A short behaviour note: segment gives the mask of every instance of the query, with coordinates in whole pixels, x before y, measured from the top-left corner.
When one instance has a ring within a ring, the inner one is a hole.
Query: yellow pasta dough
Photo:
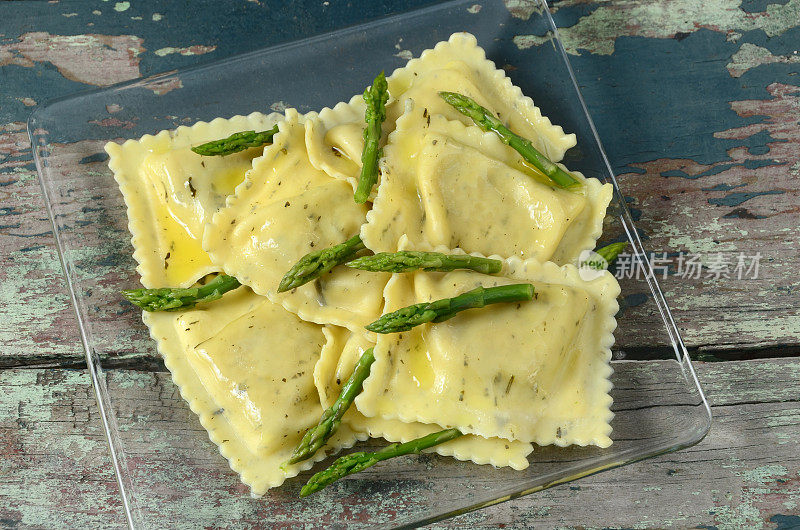
[[[314,377],[321,401],[325,407],[331,406],[339,394],[342,386],[350,376],[363,352],[376,344],[362,332],[354,333],[344,328],[333,326],[326,326],[324,330],[327,340],[314,371]],[[479,464],[490,464],[496,467],[509,466],[518,470],[528,467],[527,455],[534,449],[530,443],[470,435],[465,436],[434,447],[432,451],[444,456],[452,456],[459,460],[469,460]],[[367,433],[371,437],[381,437],[392,442],[406,442],[442,430],[442,426],[417,422],[405,422],[377,417],[366,418],[352,406],[344,416],[344,423],[357,432]]]
[[[406,65],[394,71],[388,79],[389,92],[394,100],[387,108],[387,122],[394,123],[404,111],[407,100],[414,100],[420,109],[427,109],[427,115],[442,115],[449,119],[460,121],[467,125],[471,124],[470,119],[451,107],[438,96],[439,91],[459,92],[473,99],[496,114],[510,129],[532,141],[533,145],[554,162],[562,159],[566,150],[576,145],[575,134],[565,134],[561,126],[553,125],[534,104],[493,62],[487,59],[484,50],[478,46],[476,38],[468,33],[455,33],[446,41],[440,42],[432,49],[425,50],[419,58],[410,60]]]
[[[541,444],[610,446],[610,360],[619,286],[609,272],[590,282],[581,279],[575,266],[558,267],[553,263],[507,259],[503,276],[489,276],[467,271],[395,275],[385,289],[386,312],[415,303],[449,297],[481,285],[486,287],[521,282],[533,283],[536,293],[532,302],[494,305],[489,309],[465,311],[444,322],[419,326],[406,332],[379,336],[375,350],[376,360],[355,405],[364,415],[436,424],[487,437],[498,437]]]
[[[430,116],[438,115],[470,125],[470,120],[444,102],[438,95],[438,91],[455,91],[471,97],[500,116],[503,121],[516,132],[530,139],[536,147],[554,161],[560,161],[568,149],[576,145],[575,134],[565,134],[562,127],[551,123],[529,97],[525,96],[493,62],[487,59],[484,50],[478,46],[475,37],[468,33],[455,33],[449,39],[423,52],[419,58],[410,60],[406,66],[396,69],[387,80],[391,100],[387,107],[387,118],[383,124],[384,135],[393,131],[409,100],[413,101]],[[331,108],[326,108],[306,122],[306,140],[310,161],[315,168],[325,171],[331,176],[349,181],[355,189],[361,166],[365,109],[363,97],[357,94],[347,103],[342,102]]]
[[[329,441],[327,450],[304,462],[280,469],[306,429],[317,422],[322,410],[312,373],[324,341],[321,326],[303,321],[280,306],[242,286],[213,303],[178,312],[144,313],[143,318],[178,388],[232,468],[257,495],[312,466],[329,453],[353,445],[358,438],[365,438],[345,426]],[[129,226],[143,284],[147,286],[189,286],[208,273],[220,270],[199,247],[204,225],[241,180],[260,149],[252,149],[224,157],[201,157],[188,150],[190,145],[218,139],[243,130],[268,128],[277,116],[254,115],[200,124],[120,144],[107,144],[112,166],[128,207]],[[175,257],[171,267],[163,265],[165,251]]]
[[[279,123],[280,130],[262,156],[253,162],[253,167],[226,206],[213,219],[204,237],[204,247],[225,272],[306,320],[323,324],[329,323],[357,329],[374,319],[382,309],[382,291],[389,274],[374,274],[344,267],[336,268],[319,279],[285,293],[278,293],[277,288],[283,275],[305,254],[343,242],[358,233],[365,218],[366,206],[354,203],[352,185],[313,167],[309,161],[305,141],[305,118],[289,109],[285,120]]]
[[[309,116],[305,124],[305,138],[309,161],[314,168],[326,172],[329,176],[347,181],[355,191],[362,163],[361,158],[364,142],[363,133],[365,125],[365,106],[362,95],[352,97],[349,103],[340,103],[333,107],[321,110],[318,115]]]
[[[221,299],[184,312],[144,313],[144,319],[181,393],[234,471],[258,495],[307,469],[330,453],[352,445],[364,437],[343,426],[329,441],[325,449],[311,459],[282,469],[281,465],[290,455],[306,429],[316,424],[323,410],[314,384],[313,373],[324,339],[320,326],[305,322],[276,304],[243,287],[228,293]]]
[[[147,135],[138,140],[129,140],[121,145],[110,141],[105,147],[110,156],[109,165],[121,189],[128,211],[129,226],[142,283],[145,287],[188,287],[208,273],[219,271],[200,246],[205,224],[242,179],[251,166],[252,159],[261,154],[262,148],[253,148],[225,157],[202,157],[189,150],[191,146],[225,137],[243,130],[261,130],[269,128],[283,116],[276,114],[266,115],[255,113],[249,115],[198,123],[191,127],[180,127],[174,131],[162,131],[155,136]]]
[[[611,185],[573,173],[582,183],[581,188],[569,190],[553,187],[542,174],[528,167],[518,153],[502,143],[496,135],[437,115],[431,116],[414,101],[409,101],[406,110],[389,139],[382,162],[382,181],[367,223],[362,227],[361,236],[367,246],[377,252],[397,251],[400,237],[407,234],[411,249],[426,250],[439,246],[487,255],[515,256],[565,264],[576,260],[583,250],[592,249],[602,230],[602,224],[612,191]]]
[[[437,95],[443,89],[471,97],[556,163],[577,141],[552,122],[485,55],[472,35],[458,32],[391,73],[379,180],[366,205],[354,203],[364,146],[365,104],[361,94],[318,113],[259,114],[216,120],[106,146],[110,165],[125,200],[137,267],[144,287],[187,287],[206,281],[209,274],[223,272],[244,284],[215,301],[180,311],[145,313],[143,318],[179,390],[232,468],[255,494],[263,494],[333,453],[372,436],[403,443],[450,427],[465,434],[427,451],[497,467],[526,468],[534,444],[610,446],[610,360],[619,284],[606,270],[588,282],[573,265],[584,250],[595,248],[613,187],[572,171],[581,186],[568,190],[557,187],[494,134],[484,132]],[[345,242],[358,234],[370,251],[420,250],[489,256],[503,260],[502,272],[494,277],[470,271],[374,273],[341,266],[289,292],[276,292],[283,275],[305,254]],[[489,287],[523,282],[534,284],[534,300],[464,311],[445,321],[422,325],[401,333],[376,335],[363,328],[382,314],[413,304],[448,298],[480,286]],[[324,448],[305,461],[281,468],[305,433],[334,402],[364,351],[374,346],[375,361],[361,391]],[[246,130],[264,130],[279,125],[271,145],[224,156],[198,156],[190,147]]]

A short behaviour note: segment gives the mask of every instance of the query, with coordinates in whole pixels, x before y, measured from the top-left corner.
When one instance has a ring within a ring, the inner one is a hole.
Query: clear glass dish
[[[692,445],[702,439],[710,427],[710,413],[678,331],[655,278],[593,126],[546,5],[512,15],[502,1],[456,0],[202,66],[56,100],[35,110],[28,123],[38,171],[76,313],[123,500],[131,527],[148,528],[169,525],[207,527],[235,521],[237,526],[313,525],[409,526],[433,521],[524,495],[597,472]],[[543,113],[579,139],[564,161],[570,167],[614,184],[615,194],[602,242],[629,239],[637,272],[621,280],[623,297],[613,363],[613,444],[609,449],[536,447],[526,471],[492,468],[430,455],[394,459],[351,477],[303,501],[296,494],[310,474],[305,473],[261,498],[251,498],[179,396],[158,357],[137,310],[121,300],[118,290],[138,284],[123,201],[106,163],[102,145],[202,120],[294,106],[303,111],[329,106],[361,91],[381,68],[388,72],[456,31],[471,31],[493,60],[542,108]],[[541,45],[522,49],[513,42],[516,35],[548,35],[554,37]]]

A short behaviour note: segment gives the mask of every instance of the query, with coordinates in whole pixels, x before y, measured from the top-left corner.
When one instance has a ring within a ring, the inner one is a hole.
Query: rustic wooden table
[[[564,0],[552,9],[608,154],[650,250],[665,253],[672,266],[662,283],[716,417],[710,435],[696,447],[611,471],[453,519],[441,526],[800,528],[800,367],[799,210],[800,154],[800,0]],[[0,275],[0,478],[0,528],[121,527],[124,518],[83,355],[31,155],[25,124],[30,111],[50,98],[215,59],[378,16],[404,2],[295,2],[290,6],[264,0],[178,3],[147,1],[52,0],[0,4]],[[115,374],[124,389],[126,378],[144,378],[168,399],[175,399],[170,381],[150,365]],[[705,263],[697,279],[677,265],[681,251]],[[534,1],[505,0],[514,17],[529,17]],[[220,526],[237,526],[235,505],[220,508]],[[746,256],[749,268],[739,280],[735,266],[740,255]],[[536,46],[536,39],[521,35],[517,46]],[[751,267],[757,255],[758,275]]]

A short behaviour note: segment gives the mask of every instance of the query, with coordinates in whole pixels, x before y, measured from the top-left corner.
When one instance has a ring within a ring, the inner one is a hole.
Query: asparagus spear
[[[345,413],[353,402],[356,396],[361,392],[363,383],[369,374],[371,366],[375,359],[372,347],[362,354],[351,376],[342,388],[338,397],[332,406],[324,411],[318,424],[306,432],[290,458],[283,466],[293,464],[312,457],[337,430]]]
[[[231,154],[250,148],[265,145],[272,143],[273,136],[278,132],[278,126],[276,125],[272,128],[261,132],[249,131],[237,132],[226,138],[205,143],[191,148],[192,151],[200,155],[209,156],[225,156]]]
[[[366,248],[359,235],[357,235],[340,244],[309,253],[302,257],[283,277],[278,288],[278,293],[291,290],[317,278],[329,271],[334,267],[349,260],[358,252]]]
[[[381,135],[381,125],[386,117],[385,105],[388,100],[388,87],[384,73],[382,71],[375,79],[371,87],[367,88],[363,95],[366,106],[365,119],[367,126],[363,133],[365,142],[362,157],[362,167],[357,188],[354,197],[356,203],[362,204],[367,200],[378,177],[378,161],[382,150],[378,148]]]
[[[450,92],[439,92],[439,96],[461,113],[471,118],[482,130],[495,132],[503,142],[517,151],[527,161],[542,172],[557,185],[563,188],[569,188],[579,185],[580,181],[551,161],[533,146],[530,141],[514,133],[506,127],[487,109],[481,106],[472,99],[461,94]]]
[[[606,260],[607,266],[610,266],[613,261],[616,260],[617,256],[630,244],[626,241],[622,242],[616,242],[595,250],[594,252],[598,254]]]
[[[481,286],[452,298],[443,299],[431,302],[414,304],[383,315],[377,320],[366,326],[368,330],[378,333],[385,334],[406,331],[418,325],[430,322],[441,322],[453,317],[457,313],[466,309],[479,308],[489,304],[505,302],[514,302],[532,300],[534,289],[532,284],[513,284],[486,288]]]
[[[128,300],[146,311],[152,312],[159,311],[171,311],[194,307],[197,303],[208,302],[221,298],[223,294],[240,286],[239,281],[234,277],[223,274],[219,275],[205,285],[187,288],[162,288],[122,290],[122,295]]]
[[[361,257],[347,263],[347,267],[376,272],[387,272],[398,273],[421,269],[427,271],[449,271],[457,269],[468,269],[487,274],[499,273],[502,267],[502,262],[498,260],[467,255],[451,255],[434,252],[406,251],[400,251],[395,253],[380,253],[370,256]]]
[[[338,458],[330,467],[313,475],[301,489],[300,496],[304,497],[316,492],[345,476],[359,472],[381,461],[408,454],[418,454],[423,450],[459,437],[463,434],[456,429],[452,428],[430,434],[426,436],[401,444],[396,443],[374,452],[357,452]]]

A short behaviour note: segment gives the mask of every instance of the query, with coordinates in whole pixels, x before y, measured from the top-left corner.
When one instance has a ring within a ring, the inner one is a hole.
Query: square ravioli
[[[284,121],[279,123],[280,130],[261,157],[253,161],[253,166],[225,207],[215,215],[205,234],[203,246],[217,265],[244,284],[306,320],[322,324],[334,324],[357,329],[374,319],[380,312],[383,304],[382,291],[389,274],[375,274],[339,266],[316,280],[285,293],[278,293],[277,289],[283,275],[305,254],[341,243],[359,233],[360,226],[364,223],[367,207],[354,203],[352,186],[347,182],[330,176],[310,163],[305,142],[305,122],[307,118],[290,109]]]
[[[339,395],[342,386],[352,374],[356,365],[363,352],[376,345],[366,334],[359,332],[354,333],[344,328],[327,325],[323,331],[326,337],[326,343],[314,370],[314,379],[323,407],[330,407]],[[468,460],[478,464],[490,464],[496,467],[508,466],[518,470],[528,468],[527,456],[534,449],[530,443],[494,438],[486,438],[475,435],[466,435],[437,446],[429,450],[444,456],[452,456],[460,461]],[[442,430],[440,425],[415,422],[408,423],[397,420],[363,416],[355,407],[351,407],[344,416],[343,423],[357,432],[365,433],[372,437],[381,437],[391,442],[406,442]]]
[[[582,251],[593,248],[602,231],[603,218],[612,194],[612,186],[572,172],[583,183],[578,189],[566,190],[553,186],[546,177],[528,165],[516,151],[506,145],[494,134],[436,115],[431,115],[415,101],[409,101],[405,114],[400,119],[385,148],[381,166],[382,176],[374,206],[361,230],[362,240],[374,252],[397,251],[400,237],[407,235],[411,250],[428,250],[438,246],[486,255],[514,256],[564,264],[576,261]]]
[[[437,94],[440,90],[457,91],[468,95],[500,116],[506,116],[505,120],[512,129],[531,139],[534,145],[554,161],[561,160],[567,150],[576,144],[575,134],[565,134],[560,126],[553,125],[505,74],[486,58],[485,53],[477,44],[475,37],[467,33],[456,33],[433,49],[425,50],[418,59],[412,59],[403,67],[396,69],[387,80],[390,96],[386,119],[382,126],[384,136],[390,134],[408,102],[412,100],[431,115],[442,115],[469,125],[470,120],[447,105]],[[333,177],[348,181],[355,191],[362,162],[365,105],[362,95],[356,95],[347,103],[342,102],[331,108],[326,108],[306,121],[306,143],[311,165]]]
[[[161,131],[156,136],[146,135],[138,140],[129,140],[122,144],[111,142],[104,147],[110,156],[109,164],[125,200],[138,272],[145,287],[188,287],[207,274],[219,271],[200,246],[205,225],[216,211],[224,205],[226,198],[243,179],[254,158],[261,155],[263,148],[252,148],[224,157],[205,157],[190,151],[192,146],[226,137],[239,131],[268,129],[284,116],[277,114],[266,115],[254,113],[249,115],[198,123],[190,127],[180,127],[174,131]]]
[[[327,455],[323,451],[310,461],[280,469],[305,429],[315,424],[323,410],[313,381],[313,369],[325,339],[320,326],[302,321],[297,316],[242,286],[213,303],[182,311],[146,313],[142,316],[179,391],[230,465],[257,495],[310,467]],[[180,128],[119,145],[107,144],[111,165],[125,199],[136,259],[145,287],[190,286],[209,273],[221,270],[199,246],[205,223],[225,201],[263,149],[255,148],[224,157],[201,157],[190,151],[189,146],[225,137],[242,130],[265,130],[283,116],[256,114]],[[328,451],[337,451],[365,437],[345,427],[330,441]]]
[[[313,371],[324,342],[321,326],[302,321],[297,316],[242,286],[224,295],[220,300],[181,312],[144,313],[144,318],[175,383],[230,466],[257,496],[312,467],[313,463],[366,437],[344,426],[330,439],[326,447],[311,459],[282,469],[281,464],[287,460],[307,429],[316,424],[323,410],[314,382]]]
[[[607,271],[592,281],[582,281],[575,267],[512,258],[505,261],[503,276],[490,276],[468,271],[395,275],[385,288],[386,313],[416,303],[451,297],[482,285],[486,287],[524,282],[535,285],[534,301],[503,304],[465,311],[444,322],[422,325],[405,332],[378,336],[375,352],[376,360],[355,405],[366,416],[436,424],[487,437],[497,437],[541,444],[610,446],[610,360],[619,285]]]
[[[469,119],[451,107],[438,96],[439,91],[459,92],[472,98],[498,116],[510,129],[531,140],[534,146],[554,162],[560,161],[568,149],[576,145],[575,134],[565,134],[561,126],[553,125],[547,117],[543,116],[530,97],[525,96],[519,87],[515,86],[502,69],[497,69],[494,63],[486,58],[485,52],[477,43],[477,39],[469,33],[460,32],[437,44],[434,48],[423,51],[419,58],[410,60],[405,66],[395,70],[387,80],[390,94],[393,99],[387,108],[387,122],[394,123],[404,111],[407,100],[414,100],[420,108],[427,108],[430,115],[442,115],[452,120],[462,121],[466,126],[471,123]]]

